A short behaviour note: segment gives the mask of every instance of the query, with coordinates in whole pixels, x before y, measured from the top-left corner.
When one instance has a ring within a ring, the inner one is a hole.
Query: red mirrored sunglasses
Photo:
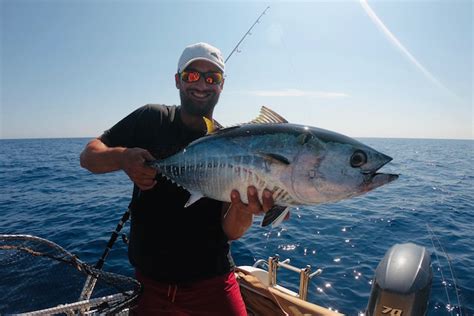
[[[223,74],[219,72],[201,72],[193,70],[187,70],[189,71],[184,70],[179,74],[181,79],[185,82],[189,83],[193,83],[199,81],[201,77],[203,77],[206,83],[211,85],[212,84],[220,84],[223,80]]]

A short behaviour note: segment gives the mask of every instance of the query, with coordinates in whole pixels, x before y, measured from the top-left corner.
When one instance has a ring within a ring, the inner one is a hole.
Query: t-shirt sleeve
[[[146,105],[139,108],[124,118],[112,127],[103,133],[100,138],[107,146],[112,147],[122,146],[125,147],[135,147],[136,145],[137,134],[141,133],[142,130],[153,125],[160,125],[162,120],[162,110],[158,106]]]

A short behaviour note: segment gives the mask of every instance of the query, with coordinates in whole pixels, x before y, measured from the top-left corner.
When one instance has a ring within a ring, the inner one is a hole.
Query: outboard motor
[[[383,315],[392,316],[420,316],[426,314],[432,281],[432,273],[430,253],[423,247],[410,243],[393,245],[386,253],[384,257],[377,267],[369,301],[366,313],[367,316],[379,316]]]

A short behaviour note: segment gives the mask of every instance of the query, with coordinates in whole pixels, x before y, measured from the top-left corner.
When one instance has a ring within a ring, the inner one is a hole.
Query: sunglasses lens
[[[182,71],[180,75],[182,80],[188,83],[198,82],[201,76],[201,74],[204,78],[206,83],[209,84],[219,84],[223,81],[223,77],[222,73],[216,72],[201,73],[197,71]]]
[[[200,73],[198,72],[193,71],[193,72],[182,71],[181,74],[181,79],[186,82],[190,83],[191,82],[195,82],[199,80],[200,78]]]
[[[217,72],[210,72],[212,73],[207,73],[205,76],[205,80],[207,84],[220,84],[222,81],[223,77],[221,73]]]
[[[200,73],[198,72],[190,72],[188,76],[188,81],[190,82],[194,82],[199,80],[200,78]]]

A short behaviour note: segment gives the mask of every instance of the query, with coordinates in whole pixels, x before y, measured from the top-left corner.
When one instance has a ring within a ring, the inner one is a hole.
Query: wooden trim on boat
[[[269,287],[265,285],[256,277],[249,272],[236,267],[235,274],[240,286],[242,295],[250,315],[271,315],[280,316],[293,315],[297,316],[301,315],[330,316],[339,316],[344,315],[328,309],[283,292],[276,287]]]

